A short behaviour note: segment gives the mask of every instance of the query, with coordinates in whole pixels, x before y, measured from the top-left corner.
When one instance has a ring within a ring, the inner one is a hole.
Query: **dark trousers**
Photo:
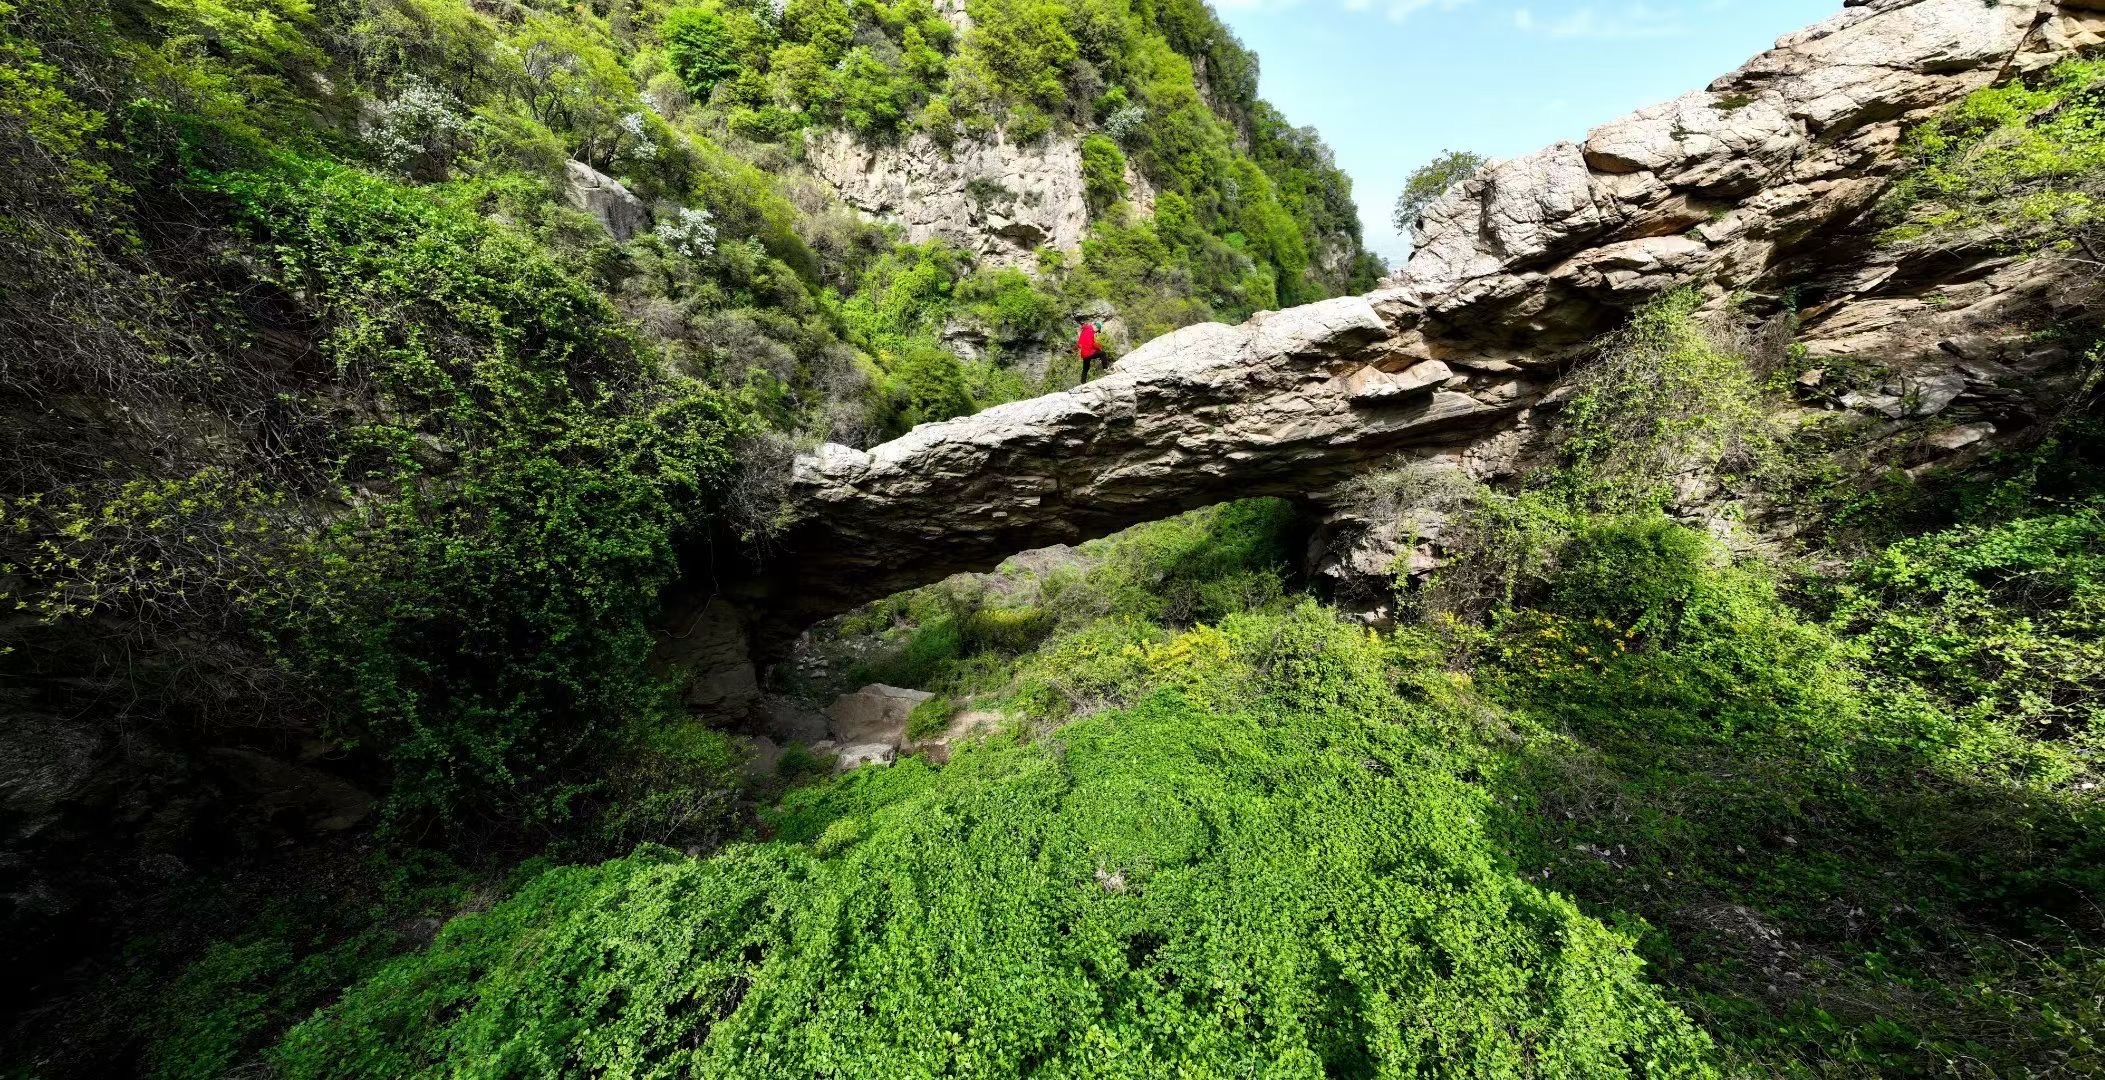
[[[1080,381],[1087,383],[1090,379],[1090,371],[1092,362],[1101,366],[1102,356],[1100,352],[1081,356],[1081,374]]]

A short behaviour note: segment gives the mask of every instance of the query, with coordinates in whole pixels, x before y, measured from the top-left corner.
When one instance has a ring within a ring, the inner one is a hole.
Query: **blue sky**
[[[1262,59],[1261,92],[1295,124],[1317,126],[1354,182],[1370,248],[1395,263],[1409,247],[1389,224],[1389,209],[1409,172],[1445,149],[1471,149],[1495,158],[1515,157],[1561,139],[1578,139],[1590,128],[1634,109],[1697,89],[1771,45],[1779,35],[1841,11],[1840,0],[1239,0],[1212,0],[1219,14]]]

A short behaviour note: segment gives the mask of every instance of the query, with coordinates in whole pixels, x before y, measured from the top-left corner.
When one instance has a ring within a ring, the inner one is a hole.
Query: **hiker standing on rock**
[[[1093,322],[1084,320],[1081,324],[1076,345],[1081,364],[1081,382],[1089,382],[1091,362],[1102,358],[1102,352],[1097,340],[1097,327]]]

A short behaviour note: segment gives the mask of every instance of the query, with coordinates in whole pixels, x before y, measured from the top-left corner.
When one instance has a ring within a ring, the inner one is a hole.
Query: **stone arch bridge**
[[[697,673],[689,699],[701,710],[737,710],[757,695],[747,635],[765,657],[816,620],[961,571],[987,570],[1018,551],[1087,539],[1214,502],[1262,494],[1317,499],[1342,478],[1400,453],[1447,456],[1482,479],[1512,468],[1558,393],[1557,375],[1584,357],[1587,343],[1651,296],[1693,286],[1714,300],[1795,289],[1802,303],[1800,339],[1814,354],[1873,355],[1906,378],[1929,380],[1943,403],[1985,393],[2003,359],[1965,357],[2003,346],[1967,344],[1969,327],[2010,322],[2011,308],[2050,302],[2053,269],[1960,250],[1906,258],[1872,244],[1861,221],[1901,168],[1905,127],[1975,91],[2105,44],[2105,0],[1849,0],[1842,14],[1793,35],[1708,87],[1478,174],[1430,206],[1417,228],[1413,258],[1377,292],[1261,315],[1240,326],[1196,325],[1147,343],[1088,385],[931,425],[866,451],[831,444],[797,460],[789,488],[799,516],[761,570],[671,599],[665,659]]]

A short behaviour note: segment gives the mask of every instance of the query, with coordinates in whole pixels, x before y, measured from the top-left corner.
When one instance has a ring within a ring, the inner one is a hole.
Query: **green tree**
[[[1488,159],[1474,152],[1449,150],[1413,172],[1408,179],[1395,204],[1392,219],[1399,230],[1407,231],[1413,227],[1426,207],[1455,184],[1473,175],[1487,164]]]
[[[720,11],[712,5],[693,5],[674,9],[661,24],[660,35],[673,68],[688,91],[698,99],[706,99],[716,84],[739,71],[735,37]]]
[[[783,9],[781,20],[782,39],[790,42],[810,44],[819,50],[822,57],[831,64],[845,54],[854,37],[855,25],[846,6],[839,0],[788,0]]]
[[[600,169],[610,168],[623,139],[622,117],[639,110],[639,89],[605,38],[569,20],[551,16],[534,16],[509,43],[522,55],[523,99],[535,119],[566,138],[566,152]]]
[[[971,0],[968,9],[975,25],[967,41],[967,51],[990,74],[990,82],[1001,91],[1048,110],[1057,110],[1065,101],[1067,91],[1061,77],[1078,57],[1078,45],[1067,29],[1068,11],[1064,5],[1046,0]]]

